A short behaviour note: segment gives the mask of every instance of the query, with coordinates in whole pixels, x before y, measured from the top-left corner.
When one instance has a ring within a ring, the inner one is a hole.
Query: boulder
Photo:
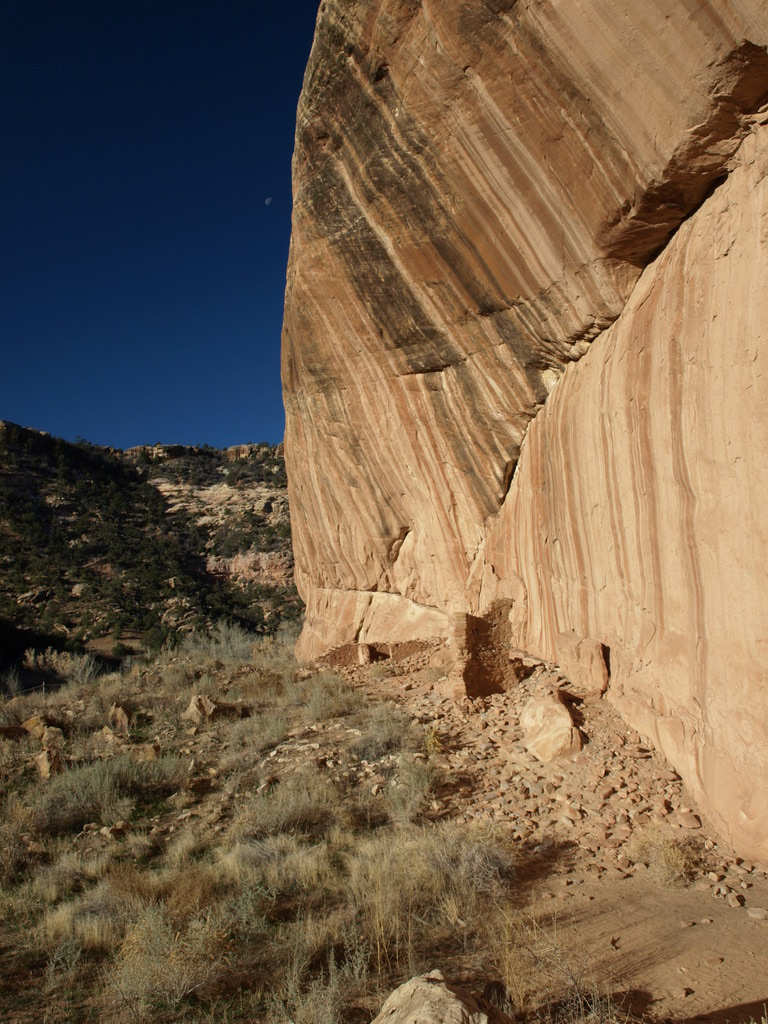
[[[191,700],[187,708],[181,715],[182,720],[189,721],[196,725],[208,720],[221,717],[250,717],[251,711],[247,706],[237,702],[225,702],[213,700],[206,695],[196,695]]]
[[[191,700],[187,708],[181,715],[182,720],[191,722],[197,725],[211,718],[215,710],[216,705],[210,698],[205,695],[196,695]]]
[[[539,761],[546,762],[578,753],[582,747],[581,734],[574,724],[569,710],[563,702],[559,692],[555,690],[533,697],[525,706],[520,715],[520,722],[523,732],[523,741],[526,747]]]
[[[27,719],[22,723],[22,727],[29,734],[40,740],[48,726],[48,720],[40,715],[33,715]]]
[[[53,726],[47,726],[40,738],[43,748],[47,750],[61,750],[64,744],[64,735],[61,729]]]
[[[415,977],[394,991],[388,998],[372,1024],[509,1024],[511,1018],[490,1006],[484,1008],[479,1001],[463,990],[447,983],[440,972],[435,970],[426,975]]]

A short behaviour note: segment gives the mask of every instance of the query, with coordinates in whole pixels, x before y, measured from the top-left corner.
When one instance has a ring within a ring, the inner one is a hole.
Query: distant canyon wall
[[[608,693],[629,721],[664,749],[719,827],[748,854],[768,862],[768,612],[768,407],[765,286],[768,281],[768,53],[768,7],[757,0],[729,3],[599,0],[567,5],[548,0],[323,0],[298,115],[294,170],[294,214],[283,345],[287,462],[297,580],[308,614],[298,653],[309,659],[345,643],[398,641],[448,634],[457,613],[492,619],[504,607],[510,643],[577,673],[601,650],[611,671]]]

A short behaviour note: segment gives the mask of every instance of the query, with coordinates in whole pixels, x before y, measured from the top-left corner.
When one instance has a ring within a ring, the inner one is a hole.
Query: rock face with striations
[[[682,4],[675,0],[587,0],[577,5],[544,0],[323,0],[298,115],[294,170],[294,218],[287,288],[283,356],[287,462],[297,580],[308,614],[298,653],[307,659],[348,643],[380,643],[450,635],[463,615],[471,625],[465,632],[554,661],[599,689],[671,758],[704,808],[739,849],[768,862],[768,613],[768,394],[765,286],[768,274],[768,9],[762,0]]]

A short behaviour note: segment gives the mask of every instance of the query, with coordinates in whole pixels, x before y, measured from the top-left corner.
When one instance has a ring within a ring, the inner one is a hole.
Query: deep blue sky
[[[284,426],[279,377],[279,351],[291,209],[290,167],[297,103],[320,0],[12,0],[3,0],[0,17],[0,417],[62,436],[122,447],[157,441],[220,446],[249,441],[281,441]]]

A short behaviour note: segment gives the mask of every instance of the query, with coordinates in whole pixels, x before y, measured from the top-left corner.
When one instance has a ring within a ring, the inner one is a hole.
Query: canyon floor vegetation
[[[264,1022],[270,1024],[327,1024],[370,1021],[390,991],[413,975],[436,968],[520,1021],[627,1021],[635,1005],[606,972],[594,972],[595,960],[560,932],[559,914],[576,917],[541,889],[568,880],[572,850],[563,842],[524,841],[493,815],[468,813],[467,778],[450,772],[451,740],[440,720],[391,697],[416,692],[439,703],[439,667],[415,666],[404,691],[401,668],[386,672],[375,666],[350,673],[296,665],[290,633],[258,639],[238,627],[223,624],[151,659],[126,660],[119,673],[99,674],[77,654],[60,664],[60,688],[5,696],[0,705],[0,977],[0,1020],[10,1022]],[[664,863],[651,891],[678,899],[697,871],[691,849],[651,832],[639,857]]]

